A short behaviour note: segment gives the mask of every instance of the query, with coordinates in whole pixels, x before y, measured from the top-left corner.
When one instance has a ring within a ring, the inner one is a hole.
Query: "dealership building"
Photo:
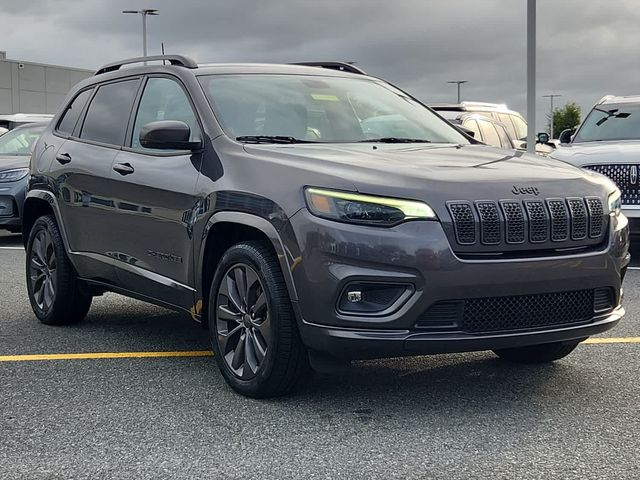
[[[7,59],[6,52],[0,51],[0,114],[27,113],[55,113],[69,91],[78,82],[92,75],[95,71]]]

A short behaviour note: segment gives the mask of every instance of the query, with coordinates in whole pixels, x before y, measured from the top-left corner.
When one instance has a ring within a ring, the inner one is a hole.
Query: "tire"
[[[300,337],[285,281],[276,255],[268,246],[258,241],[249,241],[235,244],[225,252],[216,270],[210,291],[208,317],[210,338],[217,363],[226,382],[237,392],[248,397],[259,398],[278,396],[290,392],[309,370],[308,355]]]
[[[41,322],[48,325],[58,325],[78,323],[86,317],[92,302],[92,297],[82,292],[74,269],[67,256],[60,232],[53,215],[46,215],[38,218],[35,222],[29,234],[26,251],[26,274],[28,295],[34,313]]]
[[[550,343],[523,347],[494,350],[495,354],[502,359],[510,362],[524,364],[529,364],[550,363],[565,357],[571,353],[584,339],[571,341]]]

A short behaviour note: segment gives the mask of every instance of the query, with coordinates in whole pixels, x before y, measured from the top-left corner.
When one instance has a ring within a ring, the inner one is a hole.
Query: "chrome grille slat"
[[[596,165],[586,165],[584,168],[597,172],[606,176],[612,180],[618,187],[621,191],[621,199],[622,205],[640,205],[640,164],[600,164]]]

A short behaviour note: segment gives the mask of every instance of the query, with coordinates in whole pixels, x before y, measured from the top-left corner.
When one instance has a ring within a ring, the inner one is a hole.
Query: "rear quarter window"
[[[94,89],[88,89],[81,92],[70,102],[62,116],[57,126],[56,131],[65,135],[71,135],[84,108]]]
[[[132,79],[104,85],[99,87],[88,108],[80,135],[81,139],[118,146],[124,145],[127,126],[139,85],[140,79]]]

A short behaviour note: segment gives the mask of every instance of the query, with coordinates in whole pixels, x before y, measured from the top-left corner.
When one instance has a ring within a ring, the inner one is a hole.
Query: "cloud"
[[[120,13],[122,9],[158,8],[161,15],[148,18],[150,53],[158,53],[163,41],[167,52],[188,54],[200,62],[338,60],[353,61],[372,74],[385,78],[428,102],[455,101],[455,86],[446,84],[446,80],[463,79],[470,81],[463,88],[463,97],[470,100],[505,102],[514,109],[525,111],[526,48],[525,3],[511,0],[398,0],[394,2],[373,0],[326,0],[319,2],[303,0],[245,0],[223,1],[191,0],[117,0],[113,1],[87,0],[80,2],[69,0],[4,0],[0,6],[0,13],[11,31],[2,41],[9,58],[93,69],[116,59],[141,55],[140,17]],[[560,103],[574,100],[586,110],[604,94],[640,94],[640,65],[636,60],[640,45],[637,27],[640,22],[640,10],[634,0],[612,0],[600,2],[538,0],[538,128],[544,126],[548,103],[540,96],[547,93],[561,93]]]

